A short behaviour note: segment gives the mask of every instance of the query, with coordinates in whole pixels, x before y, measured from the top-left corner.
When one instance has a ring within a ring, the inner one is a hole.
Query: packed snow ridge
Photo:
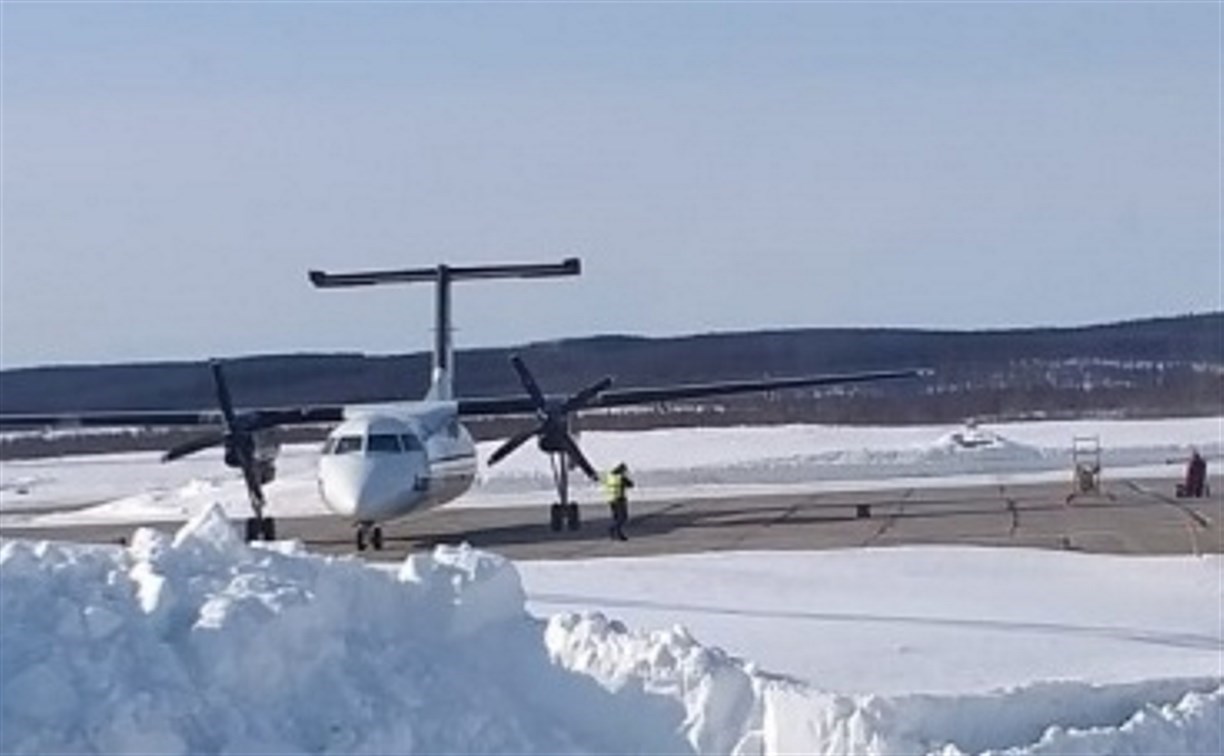
[[[1193,446],[1212,459],[1222,454],[1221,417],[1139,421],[1018,422],[987,428],[978,425],[889,427],[796,425],[660,429],[630,433],[594,431],[582,434],[582,445],[592,459],[626,461],[645,492],[669,486],[812,484],[830,482],[905,480],[907,487],[927,478],[938,484],[952,483],[946,478],[987,475],[991,477],[1051,474],[1064,481],[1071,464],[1071,446],[1076,436],[1093,436],[1101,442],[1102,465],[1114,473],[1126,467],[1133,476],[1139,467],[1156,467],[1156,475],[1176,475],[1180,471],[1167,463],[1185,460]],[[549,489],[552,474],[543,455],[516,455],[491,468],[483,464],[479,490],[492,494]],[[480,453],[487,458],[497,444],[480,444]]]
[[[1104,687],[1066,681],[973,695],[841,695],[758,670],[752,664],[703,645],[682,628],[651,632],[632,631],[600,614],[561,614],[544,621],[528,615],[518,571],[501,557],[462,546],[409,557],[396,576],[354,559],[315,556],[290,543],[251,547],[240,541],[218,507],[191,521],[174,537],[139,529],[128,548],[8,541],[0,549],[0,753],[732,753],[740,755],[786,753],[1220,753],[1224,711],[1224,687],[1218,678],[1165,680]]]

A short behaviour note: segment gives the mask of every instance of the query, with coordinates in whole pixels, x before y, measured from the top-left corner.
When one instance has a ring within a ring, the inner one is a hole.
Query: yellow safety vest
[[[608,472],[604,478],[604,485],[609,502],[624,500],[626,491],[624,475],[614,472]]]

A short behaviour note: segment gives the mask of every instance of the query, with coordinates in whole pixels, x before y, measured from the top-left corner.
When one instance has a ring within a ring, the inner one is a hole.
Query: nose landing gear
[[[356,550],[361,551],[366,550],[368,544],[373,550],[378,551],[383,550],[384,542],[381,527],[371,522],[360,522],[356,524],[355,540]]]

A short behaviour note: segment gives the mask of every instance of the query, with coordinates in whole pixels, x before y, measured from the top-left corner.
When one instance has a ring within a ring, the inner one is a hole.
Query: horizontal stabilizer
[[[499,279],[506,278],[537,278],[580,275],[581,265],[579,258],[569,258],[558,264],[511,264],[468,266],[441,266],[395,270],[367,271],[348,273],[329,273],[317,270],[308,271],[311,284],[319,288],[337,288],[397,283],[435,282],[444,277],[453,280]]]
[[[308,271],[309,280],[317,288],[342,288],[404,283],[433,282],[436,288],[435,338],[432,381],[427,397],[431,400],[449,400],[453,395],[450,286],[453,282],[499,279],[524,279],[573,276],[581,274],[581,260],[571,257],[559,263],[495,264],[470,266],[441,264],[434,267],[343,273],[329,273],[317,270]]]

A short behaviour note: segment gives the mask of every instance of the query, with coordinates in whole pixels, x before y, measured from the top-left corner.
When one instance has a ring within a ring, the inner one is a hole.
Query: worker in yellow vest
[[[623,528],[628,521],[628,511],[627,490],[635,485],[628,475],[628,469],[625,463],[621,462],[604,476],[604,484],[609,505],[611,509],[612,524],[609,530],[609,537],[623,541],[628,540]]]

